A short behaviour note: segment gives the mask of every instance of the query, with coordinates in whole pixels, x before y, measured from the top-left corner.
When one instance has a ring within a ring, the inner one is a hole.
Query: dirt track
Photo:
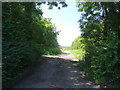
[[[39,65],[35,67],[35,68],[30,74],[15,85],[14,88],[99,88],[99,85],[96,85],[88,80],[85,79],[84,76],[83,72],[81,71],[80,70],[73,61],[77,61],[79,59],[74,58],[71,53],[67,52],[65,52],[59,55],[48,56],[44,56],[43,61],[42,63],[38,64]]]

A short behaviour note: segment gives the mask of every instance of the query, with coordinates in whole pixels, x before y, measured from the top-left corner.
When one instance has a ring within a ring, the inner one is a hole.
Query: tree
[[[85,68],[86,75],[93,78],[91,79],[100,84],[101,83],[102,83],[109,85],[107,86],[112,85],[116,87],[120,86],[119,85],[120,79],[120,74],[118,70],[120,69],[118,66],[119,64],[120,66],[120,59],[118,51],[120,50],[119,47],[119,43],[120,39],[119,38],[119,34],[120,24],[118,20],[119,20],[120,16],[120,2],[115,2],[117,3],[111,2],[106,3],[102,2],[89,2],[83,3],[77,2],[79,9],[82,13],[82,16],[79,21],[80,23],[80,27],[82,30],[82,38],[86,39],[85,40],[85,55],[88,68],[86,70]]]
[[[3,71],[2,76],[3,74],[2,80],[3,78],[3,88],[8,86],[9,84],[13,82],[13,80],[17,80],[19,75],[21,75],[27,67],[29,67],[34,63],[36,63],[39,58],[42,54],[55,54],[60,53],[60,51],[58,43],[56,38],[58,32],[55,31],[55,27],[50,21],[50,19],[43,18],[42,15],[42,11],[41,9],[36,7],[36,5],[40,5],[39,6],[44,2],[39,3],[37,2],[22,3],[10,2],[4,2],[2,5],[2,17],[3,23],[2,21],[3,39],[2,37],[3,43],[2,41],[3,50],[2,54],[3,54],[2,58],[3,60],[2,65]],[[49,3],[50,6],[54,6],[55,4],[51,2],[52,3]],[[60,3],[63,5],[66,3]]]

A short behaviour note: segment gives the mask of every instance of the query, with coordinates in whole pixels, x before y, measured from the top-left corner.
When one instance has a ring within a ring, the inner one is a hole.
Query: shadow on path
[[[42,63],[38,64],[30,74],[15,85],[13,88],[99,88],[99,85],[96,85],[88,80],[85,79],[84,76],[83,72],[81,71],[80,70],[76,65],[77,64],[72,61],[63,57],[62,59],[59,55],[58,57],[54,56],[49,57],[45,56],[44,55]],[[67,56],[67,53],[63,53],[63,55]]]

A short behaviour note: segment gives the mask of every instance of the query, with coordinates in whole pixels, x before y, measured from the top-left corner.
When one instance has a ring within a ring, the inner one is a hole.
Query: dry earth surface
[[[28,77],[25,77],[14,85],[13,88],[98,88],[101,86],[97,85],[96,85],[90,81],[86,79],[85,80],[84,73],[79,69],[81,68],[77,67],[75,62],[72,61],[78,61],[78,59],[77,59],[69,52],[66,51],[61,54],[59,55],[53,55],[49,56],[43,55],[43,61],[36,66],[29,74],[29,75],[26,76]]]

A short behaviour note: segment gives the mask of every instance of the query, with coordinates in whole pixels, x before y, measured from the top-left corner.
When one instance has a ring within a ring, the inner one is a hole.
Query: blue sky
[[[52,18],[51,23],[52,21],[53,25],[54,23],[57,29],[57,31],[61,31],[59,35],[58,34],[57,38],[59,45],[64,46],[70,46],[72,44],[72,40],[73,42],[75,38],[79,36],[81,32],[80,31],[78,20],[80,19],[80,12],[77,11],[78,8],[76,6],[76,2],[74,1],[67,1],[65,2],[69,5],[65,8],[61,8],[59,11],[58,8],[55,7],[51,10],[48,9],[48,6],[43,4],[41,7],[43,12],[44,12],[43,15],[43,17],[50,18]]]

